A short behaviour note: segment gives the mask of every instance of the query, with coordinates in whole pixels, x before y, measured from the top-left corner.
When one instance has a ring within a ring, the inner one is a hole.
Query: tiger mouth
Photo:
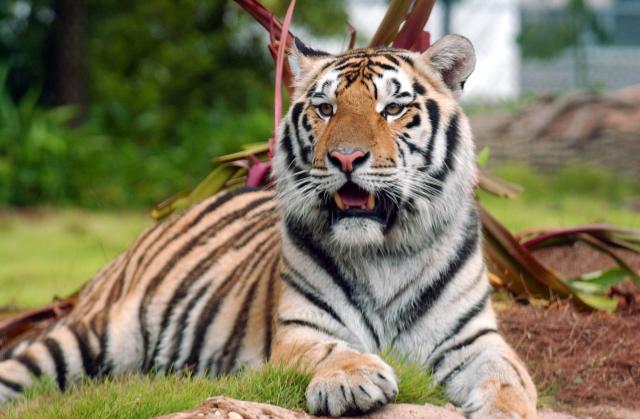
[[[369,218],[384,225],[388,224],[395,210],[395,208],[389,200],[383,195],[377,195],[363,189],[353,182],[349,181],[344,185],[333,195],[331,200],[326,203],[330,211],[332,224],[342,219],[353,217]]]

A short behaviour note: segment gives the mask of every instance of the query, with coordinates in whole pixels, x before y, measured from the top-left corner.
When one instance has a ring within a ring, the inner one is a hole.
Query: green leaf
[[[611,287],[622,281],[628,276],[628,272],[624,269],[619,267],[606,270],[596,271],[584,274],[577,278],[566,281],[574,289],[581,292],[593,294],[606,294]]]
[[[581,301],[591,307],[601,311],[614,312],[618,305],[618,300],[614,298],[599,295],[595,295],[587,293],[577,292],[576,290],[575,294]]]
[[[213,171],[199,184],[195,188],[188,197],[189,205],[192,205],[213,195],[222,190],[226,182],[235,174],[238,169],[234,165],[226,164],[220,166]]]
[[[256,156],[267,153],[269,147],[268,143],[262,143],[256,145],[244,147],[245,150],[234,153],[214,158],[211,160],[215,163],[225,163],[241,159],[245,159],[251,156]]]
[[[162,219],[177,211],[187,208],[217,193],[223,189],[227,183],[238,171],[238,167],[231,163],[227,163],[220,166],[213,170],[204,180],[199,183],[191,193],[181,193],[164,201],[153,209],[151,215],[156,220]]]
[[[486,145],[477,155],[476,159],[479,166],[481,167],[485,167],[488,162],[490,155],[490,148]]]

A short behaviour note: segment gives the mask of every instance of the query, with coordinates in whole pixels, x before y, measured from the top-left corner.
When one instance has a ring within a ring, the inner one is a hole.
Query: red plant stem
[[[541,234],[531,239],[521,242],[522,246],[530,250],[537,248],[545,242],[551,239],[559,237],[588,233],[624,232],[624,229],[617,229],[614,227],[606,225],[588,225],[590,226],[585,226],[570,228],[565,228],[555,229]]]
[[[284,54],[286,47],[286,42],[279,42],[276,61],[275,87],[274,104],[274,134],[269,143],[269,160],[274,156],[275,140],[279,131],[279,123],[282,116],[282,82],[284,62]],[[279,39],[282,40],[286,35],[292,19],[293,12],[295,8],[296,0],[292,0],[289,4],[281,30]]]
[[[393,42],[392,47],[408,49],[412,48],[420,36],[428,20],[436,0],[416,0],[403,25],[398,34]]]
[[[356,43],[357,33],[356,29],[348,22],[347,23],[347,28],[350,34],[350,38],[347,50],[350,50],[354,48]]]
[[[277,39],[280,40],[282,36],[282,32],[287,33],[286,40],[287,46],[291,45],[294,38],[293,34],[291,32],[281,31],[282,25],[276,17],[257,0],[234,0],[237,4],[254,17],[257,22],[264,27],[267,31],[271,32],[272,27],[281,32],[281,36]]]

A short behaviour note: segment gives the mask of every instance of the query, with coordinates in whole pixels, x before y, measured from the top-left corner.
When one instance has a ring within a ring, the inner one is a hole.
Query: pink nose
[[[337,150],[329,152],[329,158],[335,165],[340,167],[342,171],[346,173],[350,173],[354,170],[354,166],[358,165],[364,162],[367,158],[369,153],[365,153],[361,151],[354,151],[350,153],[343,153]]]

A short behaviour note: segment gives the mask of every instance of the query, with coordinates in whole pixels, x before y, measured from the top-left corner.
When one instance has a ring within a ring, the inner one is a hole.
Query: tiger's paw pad
[[[324,369],[320,369],[315,375],[307,388],[306,395],[308,409],[311,414],[322,416],[331,416],[354,415],[374,410],[394,400],[398,393],[397,381],[391,367],[375,355],[351,355],[333,362]]]

